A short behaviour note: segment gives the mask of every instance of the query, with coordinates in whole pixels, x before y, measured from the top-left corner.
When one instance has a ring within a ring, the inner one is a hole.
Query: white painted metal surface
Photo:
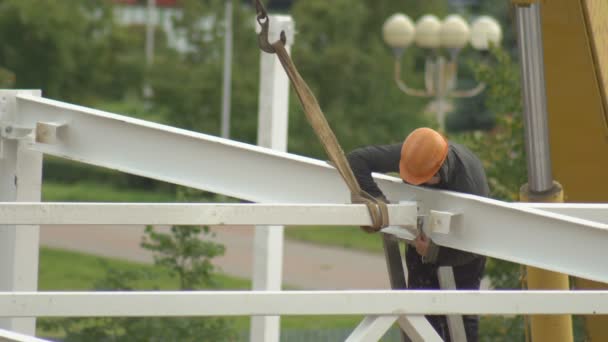
[[[9,133],[17,131],[13,125],[16,119],[15,103],[15,95],[19,93],[27,93],[33,96],[40,96],[40,91],[6,90],[0,90],[0,125],[5,133],[9,134],[0,136],[0,144],[2,148],[2,157],[0,161],[0,201],[8,202],[21,201],[40,201],[42,170],[42,154],[27,148],[24,141],[12,138],[25,137],[22,133],[14,136]],[[33,291],[37,290],[38,268],[39,230],[38,225],[29,225],[18,227],[14,225],[0,225],[0,291]],[[0,320],[0,327],[29,335],[35,335],[35,318],[5,318]],[[32,135],[26,139],[33,139]]]
[[[366,342],[379,341],[382,337],[398,319],[398,316],[366,316],[344,342]]]
[[[451,341],[467,342],[467,338],[462,315],[456,315],[452,314],[447,316],[447,320]],[[441,289],[454,290],[456,289],[456,284],[454,276],[453,268],[449,266],[443,266],[438,268],[437,272],[439,283]]]
[[[19,118],[17,124],[34,129],[37,122],[66,123],[63,138],[55,144],[32,144],[31,148],[44,153],[151,178],[256,202],[277,203],[350,203],[350,197],[347,188],[334,168],[321,161],[194,132],[184,130],[52,100],[23,95],[18,97]],[[292,181],[297,177],[303,175],[303,179]]]
[[[258,116],[258,131],[257,142],[260,146],[283,152],[287,151],[288,124],[289,80],[276,55],[260,51],[260,84]],[[282,280],[284,226],[256,226],[254,238],[253,269],[252,286],[253,290],[281,290]],[[278,342],[280,338],[280,316],[252,316],[250,330],[250,342]],[[286,35],[290,37],[285,47],[289,53],[293,44],[294,22],[290,16],[281,16],[273,15],[268,17],[269,22],[269,39],[274,41],[278,38],[281,31],[285,31]],[[256,27],[260,28],[256,21]]]
[[[0,342],[52,342],[52,341],[40,339],[33,336],[27,335],[22,334],[11,331],[0,329]]]
[[[463,214],[452,218],[450,234],[430,234],[437,244],[523,264],[603,282],[608,282],[608,274],[602,262],[589,262],[595,260],[607,260],[608,251],[605,247],[608,239],[608,225],[545,211],[472,195],[427,189],[420,187],[409,187],[409,194],[402,197],[403,200],[419,200],[421,214],[432,210],[459,213]],[[392,198],[397,195],[392,187],[385,187],[385,192]],[[585,246],[585,248],[573,248],[573,246]],[[543,243],[550,238],[551,244]]]
[[[456,313],[490,315],[537,314],[608,314],[608,291],[501,291],[393,290],[369,291],[208,291],[190,292],[186,291],[166,292],[133,291],[123,292],[0,292],[0,317],[14,316],[19,317],[46,316],[52,317],[91,316],[105,317],[156,316],[235,316],[268,315],[400,315],[446,314]]]
[[[517,207],[526,208],[531,208],[543,210],[559,214],[575,217],[581,219],[608,224],[608,203],[540,203],[518,202],[511,204]]]
[[[421,315],[403,315],[399,316],[398,323],[401,328],[408,336],[413,342],[439,342],[443,341],[425,317]]]
[[[0,224],[51,224],[74,225],[101,224],[157,224],[194,225],[198,224],[213,225],[314,225],[371,225],[368,208],[362,204],[234,204],[134,203],[6,203],[0,202]],[[396,223],[404,225],[413,225],[416,219],[416,202],[388,205],[389,219]]]
[[[374,316],[366,316],[364,319],[349,336],[346,341],[348,342],[363,341],[379,341],[380,339],[396,321],[401,328],[413,342],[420,342],[443,341],[424,316],[419,315],[397,316],[393,315],[381,316],[376,315]]]
[[[31,148],[42,152],[152,178],[259,202],[276,203],[349,203],[350,195],[335,169],[324,162],[165,126],[51,100],[22,95],[17,100],[19,115],[17,125],[34,128],[38,121],[68,124],[63,136],[57,144],[32,144]],[[432,210],[462,213],[461,219],[454,220],[451,234],[432,236],[438,244],[603,282],[608,282],[608,274],[601,263],[588,260],[608,260],[608,230],[607,225],[469,195],[408,186],[394,177],[376,175],[376,181],[391,201],[416,200],[420,202],[423,213]],[[541,243],[550,235],[552,244]],[[586,246],[575,250],[572,245]],[[111,140],[106,132],[112,132]]]

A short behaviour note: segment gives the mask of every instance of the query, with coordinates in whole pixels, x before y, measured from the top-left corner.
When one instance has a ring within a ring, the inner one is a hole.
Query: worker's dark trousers
[[[438,333],[441,338],[445,341],[451,341],[446,316],[430,315],[425,316],[433,327]],[[478,342],[478,316],[463,315],[465,331],[467,338],[467,342]],[[455,342],[462,342],[460,341],[452,341]]]
[[[424,263],[413,247],[406,248],[406,263],[408,271],[408,288],[413,289],[440,289],[437,273],[437,265]],[[485,267],[485,258],[478,258],[480,259],[466,265],[454,267],[454,273],[457,289],[479,289],[481,276]],[[428,315],[426,317],[444,341],[451,341],[446,316]],[[478,326],[479,320],[478,316],[464,315],[464,322],[465,330],[467,337],[467,342],[478,342]]]

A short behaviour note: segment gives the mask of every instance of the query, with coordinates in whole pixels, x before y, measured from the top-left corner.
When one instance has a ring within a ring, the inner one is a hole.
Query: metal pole
[[[148,68],[152,65],[154,57],[155,24],[156,18],[155,19],[156,11],[156,0],[148,0],[147,3],[146,29],[145,50],[145,61]],[[143,95],[146,100],[152,97],[152,89],[149,84],[147,80],[144,80],[143,91]]]
[[[563,191],[561,185],[553,180],[549,145],[544,68],[543,44],[541,22],[540,3],[535,3],[516,6],[516,20],[519,39],[518,40],[521,63],[522,88],[524,104],[524,124],[528,171],[528,183],[520,189],[520,200],[528,202],[563,202]],[[570,315],[532,315],[531,320],[531,335],[533,341],[569,342],[573,340],[572,320]],[[526,270],[526,281],[528,289],[569,290],[569,275],[557,273],[534,267],[528,266]]]
[[[445,125],[445,118],[446,110],[445,106],[446,96],[446,88],[445,71],[446,65],[445,60],[443,56],[438,56],[435,63],[434,67],[436,83],[435,85],[436,105],[437,120],[438,122],[440,132],[444,133],[446,132]]]
[[[146,65],[149,66],[152,64],[154,55],[154,40],[155,18],[155,0],[147,0],[147,9],[146,32],[146,44],[145,48],[146,60]]]
[[[224,138],[230,138],[230,125],[231,85],[232,63],[233,36],[232,21],[233,7],[232,0],[226,0],[225,5],[225,22],[224,57],[223,80],[222,112],[221,127],[221,136]]]
[[[540,193],[553,189],[553,181],[551,165],[547,116],[544,68],[544,62],[540,10],[540,4],[536,3],[529,6],[517,6],[516,11],[516,20],[519,37],[518,41],[521,64],[522,87],[524,104],[524,119],[525,141],[528,169],[528,180],[530,191]]]

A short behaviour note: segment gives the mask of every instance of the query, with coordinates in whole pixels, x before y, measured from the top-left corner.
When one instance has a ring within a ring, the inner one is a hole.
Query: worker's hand
[[[423,257],[427,257],[430,241],[430,240],[423,232],[416,237],[415,241],[415,247],[418,254]]]

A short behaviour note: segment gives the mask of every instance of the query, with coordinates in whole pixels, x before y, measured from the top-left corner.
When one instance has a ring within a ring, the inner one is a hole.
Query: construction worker
[[[489,196],[489,189],[485,173],[481,162],[467,147],[449,141],[436,131],[429,128],[418,128],[408,135],[404,142],[390,145],[377,145],[360,148],[349,153],[347,157],[353,171],[362,189],[375,197],[387,201],[384,195],[372,178],[372,172],[386,173],[398,171],[403,181],[409,184],[484,196]],[[471,253],[437,245],[421,232],[406,250],[405,257],[408,273],[408,289],[440,289],[437,272],[439,266],[452,266],[457,289],[479,289],[485,265],[485,257]],[[450,340],[446,316],[425,316],[437,332],[446,341]],[[478,316],[464,316],[464,322],[468,342],[478,341]],[[368,232],[372,232],[371,227],[361,227]]]

